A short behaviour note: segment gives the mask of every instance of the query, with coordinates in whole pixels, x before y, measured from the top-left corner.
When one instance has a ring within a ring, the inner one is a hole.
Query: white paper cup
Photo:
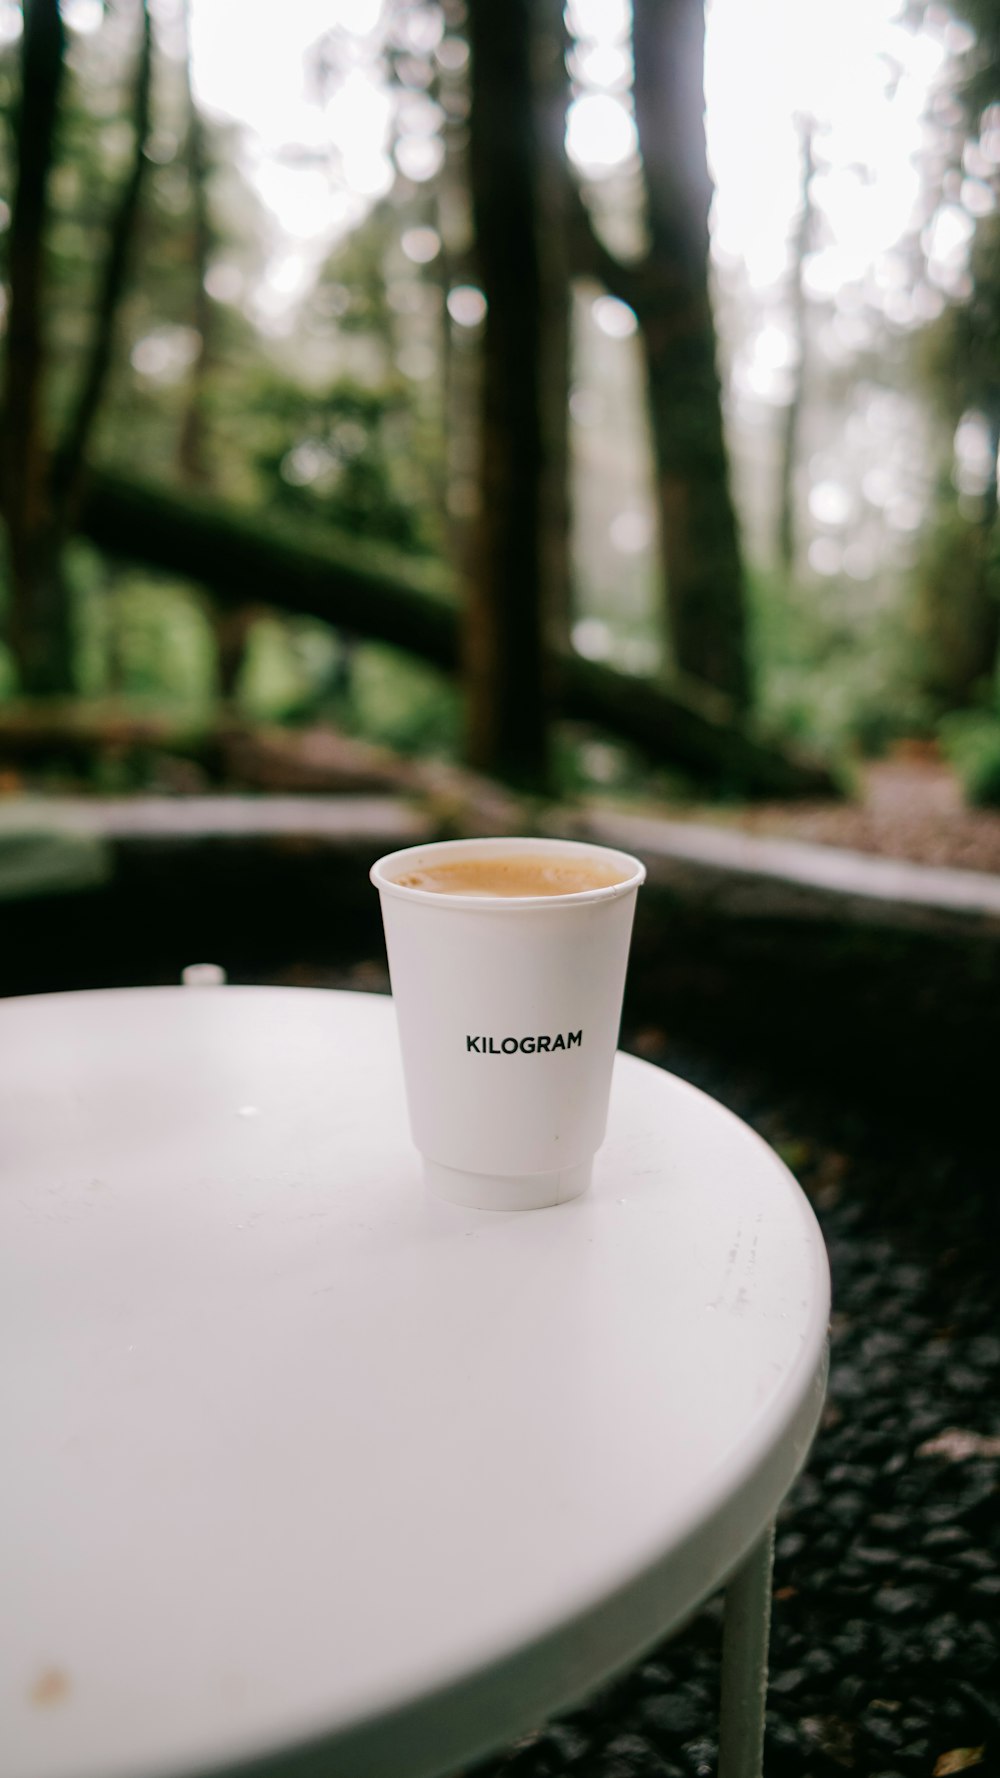
[[[582,842],[507,837],[444,842],[400,850],[378,860],[369,874],[379,890],[413,1139],[424,1158],[427,1183],[436,1194],[462,1204],[498,1209],[531,1209],[564,1202],[587,1190],[595,1152],[603,1142],[636,896],[646,868],[629,854]],[[404,886],[396,879],[420,867],[455,859],[533,854],[600,863],[621,870],[622,881],[572,894],[520,898],[442,893]]]

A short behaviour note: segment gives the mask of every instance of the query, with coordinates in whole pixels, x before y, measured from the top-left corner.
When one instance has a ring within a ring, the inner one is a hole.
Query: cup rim
[[[426,842],[387,853],[373,863],[368,876],[380,894],[436,907],[515,915],[543,909],[554,912],[562,908],[615,900],[633,892],[646,880],[646,867],[638,858],[621,850],[592,841],[513,835],[506,835]],[[628,873],[620,882],[558,895],[513,897],[505,896],[446,894],[415,888],[393,880],[392,869],[421,857],[427,861],[461,854],[486,857],[514,849],[582,858],[597,856],[606,860],[616,860]]]

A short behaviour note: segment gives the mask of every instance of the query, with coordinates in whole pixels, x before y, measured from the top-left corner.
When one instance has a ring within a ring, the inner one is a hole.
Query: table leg
[[[773,1524],[751,1551],[726,1588],[721,1685],[719,1778],[761,1778],[771,1605],[774,1532]]]

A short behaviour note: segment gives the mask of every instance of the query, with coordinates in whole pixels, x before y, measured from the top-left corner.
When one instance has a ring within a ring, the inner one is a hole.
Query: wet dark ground
[[[983,1778],[1000,1773],[1000,1297],[997,1147],[978,1120],[936,1119],[922,1079],[911,1103],[880,1110],[878,1096],[791,1082],[789,1067],[718,1054],[627,1017],[622,1046],[694,1082],[752,1124],[782,1155],[808,1194],[825,1234],[833,1278],[832,1364],[826,1411],[812,1456],[781,1512],[777,1530],[765,1763],[766,1778],[915,1778],[969,1769]],[[715,1771],[722,1602],[716,1598],[683,1631],[577,1709],[474,1768],[478,1778],[704,1778]],[[374,961],[336,972],[283,971],[286,982],[377,989],[384,984],[384,966]]]
[[[765,1767],[768,1778],[894,1778],[972,1769],[983,1775],[1000,1773],[1000,1337],[996,1150],[927,1132],[918,1103],[909,1118],[881,1121],[873,1108],[779,1085],[768,1073],[712,1060],[648,1027],[623,1032],[625,1046],[693,1081],[750,1122],[786,1159],[813,1203],[828,1245],[833,1279],[832,1366],[826,1412],[812,1457],[780,1514],[777,1532]],[[581,1708],[477,1768],[476,1778],[554,1778],[670,1778],[714,1772],[722,1608],[716,1599],[682,1632]]]

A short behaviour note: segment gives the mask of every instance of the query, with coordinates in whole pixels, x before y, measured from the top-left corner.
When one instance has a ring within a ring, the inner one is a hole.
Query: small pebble
[[[642,1722],[652,1734],[683,1739],[695,1734],[704,1726],[704,1716],[699,1702],[691,1699],[682,1688],[645,1700],[640,1708]]]

